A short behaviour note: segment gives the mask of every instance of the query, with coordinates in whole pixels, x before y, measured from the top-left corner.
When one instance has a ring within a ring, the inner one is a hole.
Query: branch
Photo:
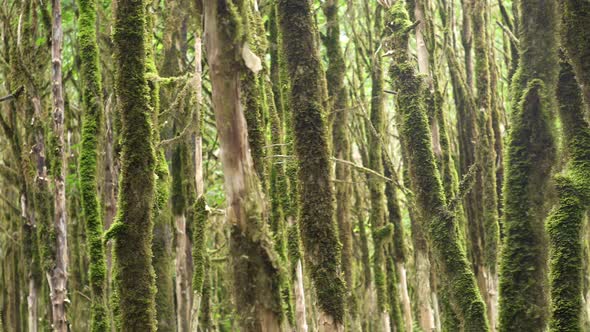
[[[24,91],[24,87],[22,86],[19,87],[19,88],[12,93],[3,97],[0,97],[0,102],[2,102],[18,98],[19,95]]]
[[[519,45],[519,41],[517,37],[513,34],[511,30],[498,21],[496,21],[497,25],[506,33],[514,44],[518,46]]]

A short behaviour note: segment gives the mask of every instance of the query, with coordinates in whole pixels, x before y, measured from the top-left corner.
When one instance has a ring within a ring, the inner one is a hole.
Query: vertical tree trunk
[[[228,210],[227,217],[231,226],[231,236],[230,251],[233,267],[234,289],[239,325],[245,331],[279,331],[281,319],[280,296],[278,292],[279,282],[278,258],[268,234],[267,225],[264,219],[264,207],[260,184],[255,171],[249,149],[246,124],[241,101],[239,75],[244,68],[240,58],[245,37],[243,25],[247,19],[244,2],[239,0],[216,0],[204,2],[206,44],[209,63],[211,70],[212,96],[221,148],[221,158],[223,166]]]
[[[476,104],[479,112],[474,111],[477,115],[478,133],[476,158],[478,167],[475,190],[480,190],[479,196],[479,202],[473,202],[481,212],[481,220],[469,220],[470,223],[475,222],[480,229],[479,238],[471,240],[481,242],[480,257],[474,257],[474,264],[480,290],[486,303],[487,311],[491,329],[495,332],[497,324],[497,259],[499,244],[499,233],[496,179],[496,155],[494,130],[492,126],[492,119],[494,111],[492,102],[494,90],[491,89],[491,78],[489,52],[488,28],[486,24],[487,0],[473,0],[470,14],[472,18],[474,37],[476,86],[477,92]]]
[[[53,125],[52,130],[52,165],[54,196],[54,205],[55,253],[53,265],[48,272],[47,276],[50,287],[52,307],[52,321],[54,331],[67,332],[66,302],[67,298],[68,255],[67,238],[66,213],[65,180],[66,164],[66,156],[64,152],[64,105],[62,79],[62,56],[63,32],[61,18],[61,5],[60,0],[52,0],[52,42],[51,46],[52,70]]]
[[[102,116],[102,92],[98,58],[98,50],[96,30],[96,2],[92,0],[80,0],[80,8],[79,31],[78,36],[81,49],[81,64],[83,84],[83,95],[84,111],[82,129],[82,143],[80,159],[80,185],[82,193],[82,205],[86,227],[86,236],[89,260],[89,279],[92,297],[91,314],[91,331],[96,332],[107,332],[109,324],[106,306],[106,274],[105,253],[102,239],[103,225],[101,214],[99,208],[97,178],[98,169],[97,165],[98,141],[101,132]]]
[[[321,65],[315,38],[315,29],[312,18],[311,4],[307,1],[281,0],[278,4],[279,19],[282,35],[284,39],[283,47],[291,82],[290,102],[292,111],[296,153],[299,167],[298,176],[301,232],[306,259],[309,263],[310,274],[316,290],[320,311],[320,316],[318,324],[320,331],[339,331],[343,330],[345,287],[340,275],[340,253],[334,216],[334,197],[330,180],[327,132],[323,116],[321,76]],[[298,43],[289,42],[297,39]]]
[[[326,74],[331,108],[329,117],[332,121],[332,144],[334,157],[343,160],[348,160],[351,156],[350,139],[347,126],[349,117],[348,93],[344,84],[344,79],[346,71],[346,66],[340,43],[340,20],[338,12],[339,7],[336,0],[330,0],[325,3],[323,8],[327,21],[327,32],[324,42],[329,60],[329,64]],[[350,184],[351,176],[349,167],[341,163],[336,163],[335,176],[338,181],[335,185],[336,209],[336,220],[338,225],[339,237],[342,246],[341,263],[345,281],[347,286],[347,301],[348,309],[347,326],[350,330],[357,319],[356,302],[354,295],[352,270],[353,266],[352,245],[351,204],[352,189]]]
[[[191,314],[191,322],[190,331],[197,332],[199,323],[199,317],[204,288],[205,274],[210,272],[205,269],[205,233],[206,229],[205,225],[206,219],[202,218],[205,208],[206,203],[204,197],[203,161],[202,146],[202,118],[201,109],[203,101],[202,90],[202,18],[202,5],[198,1],[197,6],[195,30],[195,65],[194,80],[196,100],[195,106],[196,128],[193,136],[194,144],[194,158],[195,174],[194,178],[197,201],[195,204],[195,228],[193,231],[193,249],[192,254],[194,274],[193,275],[192,288],[193,292]]]
[[[156,159],[154,154],[152,121],[153,117],[146,75],[146,8],[145,3],[131,0],[121,0],[117,4],[113,38],[116,51],[116,64],[117,68],[116,83],[117,100],[121,111],[121,148],[121,178],[118,208],[118,219],[111,227],[107,235],[116,239],[114,247],[116,266],[115,284],[117,289],[119,322],[121,330],[133,332],[137,331],[147,332],[156,330],[155,295],[155,281],[152,263],[152,250],[151,245],[153,225],[152,220]]]
[[[557,44],[556,31],[557,23],[556,2],[552,0],[519,1],[519,13],[520,64],[512,84],[512,97],[513,111],[507,143],[504,198],[504,241],[500,266],[500,298],[499,331],[543,331],[546,327],[548,314],[547,263],[547,237],[545,232],[544,223],[547,211],[547,192],[551,190],[550,176],[552,168],[555,150],[550,119],[557,73]]]
[[[557,91],[560,117],[562,121],[567,156],[569,157],[568,166],[563,174],[555,177],[558,197],[558,201],[546,224],[549,237],[550,251],[551,312],[550,321],[550,331],[583,331],[582,320],[583,234],[584,215],[588,210],[587,202],[590,198],[590,127],[585,117],[582,94],[572,67],[566,60],[562,58]]]

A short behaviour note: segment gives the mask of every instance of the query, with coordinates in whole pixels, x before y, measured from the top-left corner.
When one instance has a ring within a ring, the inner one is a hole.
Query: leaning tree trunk
[[[80,0],[80,10],[79,31],[78,36],[81,49],[80,57],[81,63],[81,74],[83,81],[83,100],[84,112],[82,126],[82,137],[80,157],[80,184],[82,195],[82,205],[86,226],[86,237],[89,260],[89,280],[92,298],[91,313],[91,331],[96,332],[108,331],[109,323],[106,306],[106,273],[105,252],[102,239],[103,227],[102,217],[99,207],[97,177],[98,140],[101,132],[102,116],[102,92],[98,58],[98,49],[96,29],[96,2],[92,0]]]
[[[281,318],[280,295],[277,291],[280,283],[278,264],[280,263],[269,234],[265,218],[263,198],[260,183],[255,171],[249,149],[246,123],[241,102],[240,76],[241,70],[247,70],[241,60],[242,47],[246,37],[243,30],[246,26],[245,5],[242,0],[215,0],[204,2],[206,46],[211,73],[212,97],[221,149],[221,159],[224,173],[227,202],[227,217],[231,227],[230,253],[232,258],[234,291],[239,326],[246,331],[280,331]]]
[[[116,92],[121,114],[121,175],[118,208],[118,218],[106,235],[115,239],[114,249],[116,266],[115,284],[118,297],[118,319],[122,331],[144,331],[156,331],[155,295],[155,281],[152,263],[152,250],[151,245],[153,224],[152,219],[156,160],[152,140],[153,134],[152,121],[153,117],[146,75],[146,7],[142,1],[122,0],[117,4],[113,38],[116,52]]]
[[[520,45],[520,63],[512,85],[513,94],[512,98],[513,110],[507,144],[504,192],[504,244],[502,250],[500,266],[500,294],[499,331],[543,331],[546,327],[548,314],[547,263],[547,237],[545,232],[544,223],[547,212],[547,194],[551,188],[550,176],[555,150],[553,139],[551,118],[557,72],[557,44],[556,31],[557,23],[556,2],[552,0],[520,1],[519,35]]]
[[[322,87],[321,82],[321,65],[315,37],[315,28],[312,16],[311,5],[308,1],[290,0],[280,0],[278,4],[279,20],[284,43],[283,48],[291,81],[290,103],[292,111],[296,155],[299,167],[298,174],[299,201],[300,207],[299,218],[305,256],[309,264],[309,272],[315,287],[320,311],[318,326],[321,331],[339,331],[343,330],[345,285],[340,275],[340,253],[336,227],[334,219],[334,196],[330,179],[330,166],[326,125],[323,115]]]
[[[489,328],[485,313],[485,306],[478,291],[475,280],[459,237],[454,213],[447,204],[432,148],[431,138],[424,100],[425,84],[415,71],[415,66],[408,53],[410,23],[404,1],[398,1],[388,10],[385,48],[392,57],[390,71],[398,101],[400,135],[402,139],[407,161],[411,187],[415,195],[415,201],[422,219],[429,229],[428,240],[432,247],[434,256],[441,268],[446,291],[455,313],[466,331],[488,331]]]

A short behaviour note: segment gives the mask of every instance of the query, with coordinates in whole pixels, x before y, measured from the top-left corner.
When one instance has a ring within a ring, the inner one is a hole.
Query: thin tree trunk
[[[583,0],[559,0],[560,6],[560,11],[563,16],[563,22],[561,32],[563,44],[567,50],[569,56],[577,78],[582,87],[582,90],[587,107],[590,107],[590,11],[590,2]]]
[[[54,184],[54,214],[55,250],[54,265],[48,272],[47,276],[50,287],[52,307],[52,321],[54,331],[67,332],[66,301],[67,303],[68,255],[66,212],[65,179],[66,165],[66,156],[64,152],[64,105],[62,79],[62,55],[63,33],[61,18],[61,5],[60,0],[52,0],[52,48],[51,52],[52,64],[52,90],[53,104],[52,159],[57,160],[54,164],[56,169],[52,169]]]
[[[98,50],[96,30],[96,2],[92,0],[80,0],[80,26],[78,35],[81,48],[81,72],[84,86],[83,91],[84,109],[82,135],[82,145],[80,157],[80,185],[82,193],[82,204],[86,226],[86,236],[89,260],[89,279],[92,297],[91,314],[91,331],[96,332],[102,332],[109,330],[109,320],[106,307],[106,281],[107,281],[104,246],[102,241],[103,227],[102,217],[99,209],[97,176],[98,170],[97,164],[98,142],[101,133],[102,115],[102,90],[98,59]]]

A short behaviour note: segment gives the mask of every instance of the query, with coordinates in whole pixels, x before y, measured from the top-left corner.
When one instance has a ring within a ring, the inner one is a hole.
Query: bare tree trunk
[[[62,79],[62,55],[63,33],[61,21],[61,7],[60,0],[52,0],[52,47],[51,51],[52,61],[52,83],[53,109],[53,134],[52,158],[57,160],[56,169],[52,169],[54,181],[54,223],[56,244],[54,265],[48,273],[48,278],[51,294],[53,330],[63,332],[67,331],[66,303],[67,299],[68,248],[67,239],[66,210],[65,183],[66,162],[64,150],[64,105]]]
[[[244,68],[241,60],[242,46],[245,39],[242,23],[246,19],[244,1],[213,0],[204,2],[206,44],[209,63],[211,71],[212,97],[221,149],[221,157],[225,181],[224,185],[227,199],[227,217],[231,227],[230,251],[232,259],[235,297],[238,316],[238,325],[245,331],[280,331],[280,294],[276,291],[279,287],[279,270],[275,267],[279,262],[279,258],[270,239],[265,218],[265,209],[259,180],[255,171],[249,149],[246,123],[240,96],[240,72]]]
[[[295,289],[295,302],[296,312],[297,332],[307,332],[308,328],[306,314],[305,295],[303,275],[302,263],[300,259],[296,262]]]
[[[202,89],[202,42],[200,29],[201,29],[199,22],[195,36],[195,81],[196,105],[196,116],[197,128],[194,136],[195,152],[194,150],[195,178],[195,186],[197,200],[204,194],[202,144],[201,121]],[[193,293],[191,313],[191,323],[190,330],[194,332],[198,331],[199,314],[202,296],[202,289],[195,289],[195,287],[202,287],[203,285],[193,285]],[[202,21],[199,18],[198,22]]]

